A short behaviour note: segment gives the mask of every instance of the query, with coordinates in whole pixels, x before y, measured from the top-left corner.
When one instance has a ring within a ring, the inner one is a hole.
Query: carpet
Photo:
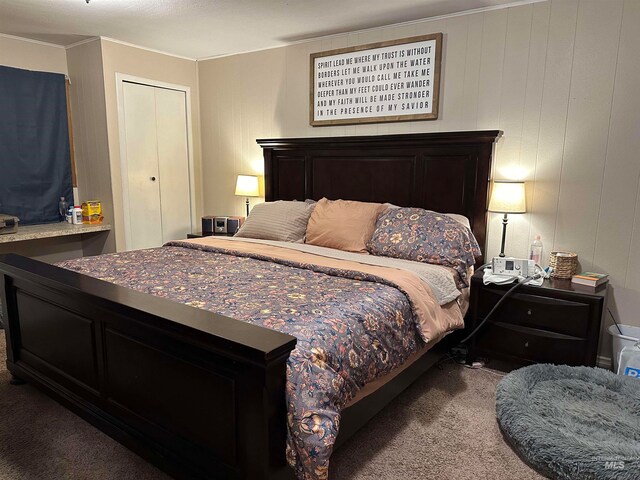
[[[469,480],[525,480],[542,478],[518,458],[503,439],[495,419],[495,389],[502,376],[490,370],[470,370],[453,363],[447,363],[440,368],[434,367],[346,443],[332,457],[330,480],[365,479],[388,480],[406,479]],[[141,458],[29,385],[10,386],[8,373],[4,365],[5,351],[4,332],[0,331],[0,426],[0,480],[170,480],[167,476]]]
[[[524,459],[537,469],[553,479],[608,480],[636,480],[640,478],[640,381],[629,377],[618,376],[606,370],[596,368],[543,365],[525,367],[512,372],[499,383],[496,394],[496,412],[499,423],[507,438]]]

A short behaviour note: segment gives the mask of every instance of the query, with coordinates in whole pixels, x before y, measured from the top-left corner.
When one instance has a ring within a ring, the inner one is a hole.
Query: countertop
[[[19,226],[17,233],[9,234],[0,234],[0,244],[13,242],[33,240],[82,234],[112,230],[110,224],[85,224],[75,225],[64,222],[58,223],[43,224],[35,225]]]

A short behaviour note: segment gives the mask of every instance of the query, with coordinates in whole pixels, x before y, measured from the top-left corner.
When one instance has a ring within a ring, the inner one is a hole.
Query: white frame
[[[131,225],[128,184],[128,164],[126,150],[126,136],[124,116],[124,104],[123,83],[128,82],[185,92],[186,109],[188,162],[189,168],[190,205],[190,216],[191,230],[197,223],[196,210],[194,164],[193,151],[193,140],[191,106],[191,89],[187,86],[169,83],[116,72],[116,88],[118,115],[118,124],[120,148],[120,167],[121,171],[120,178],[122,190],[123,210],[123,219],[125,239],[125,250],[131,250]]]

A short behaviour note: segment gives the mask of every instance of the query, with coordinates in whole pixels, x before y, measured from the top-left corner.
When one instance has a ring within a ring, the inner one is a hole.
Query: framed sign
[[[314,126],[407,121],[437,119],[438,107],[442,45],[442,33],[433,34],[314,53],[310,57],[310,124]]]

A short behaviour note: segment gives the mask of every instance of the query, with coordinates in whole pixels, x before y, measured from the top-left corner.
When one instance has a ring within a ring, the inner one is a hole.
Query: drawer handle
[[[524,345],[526,349],[527,348],[529,347],[529,342],[528,341],[526,342],[525,343]]]
[[[527,312],[528,315],[532,315],[532,311],[530,307]]]

